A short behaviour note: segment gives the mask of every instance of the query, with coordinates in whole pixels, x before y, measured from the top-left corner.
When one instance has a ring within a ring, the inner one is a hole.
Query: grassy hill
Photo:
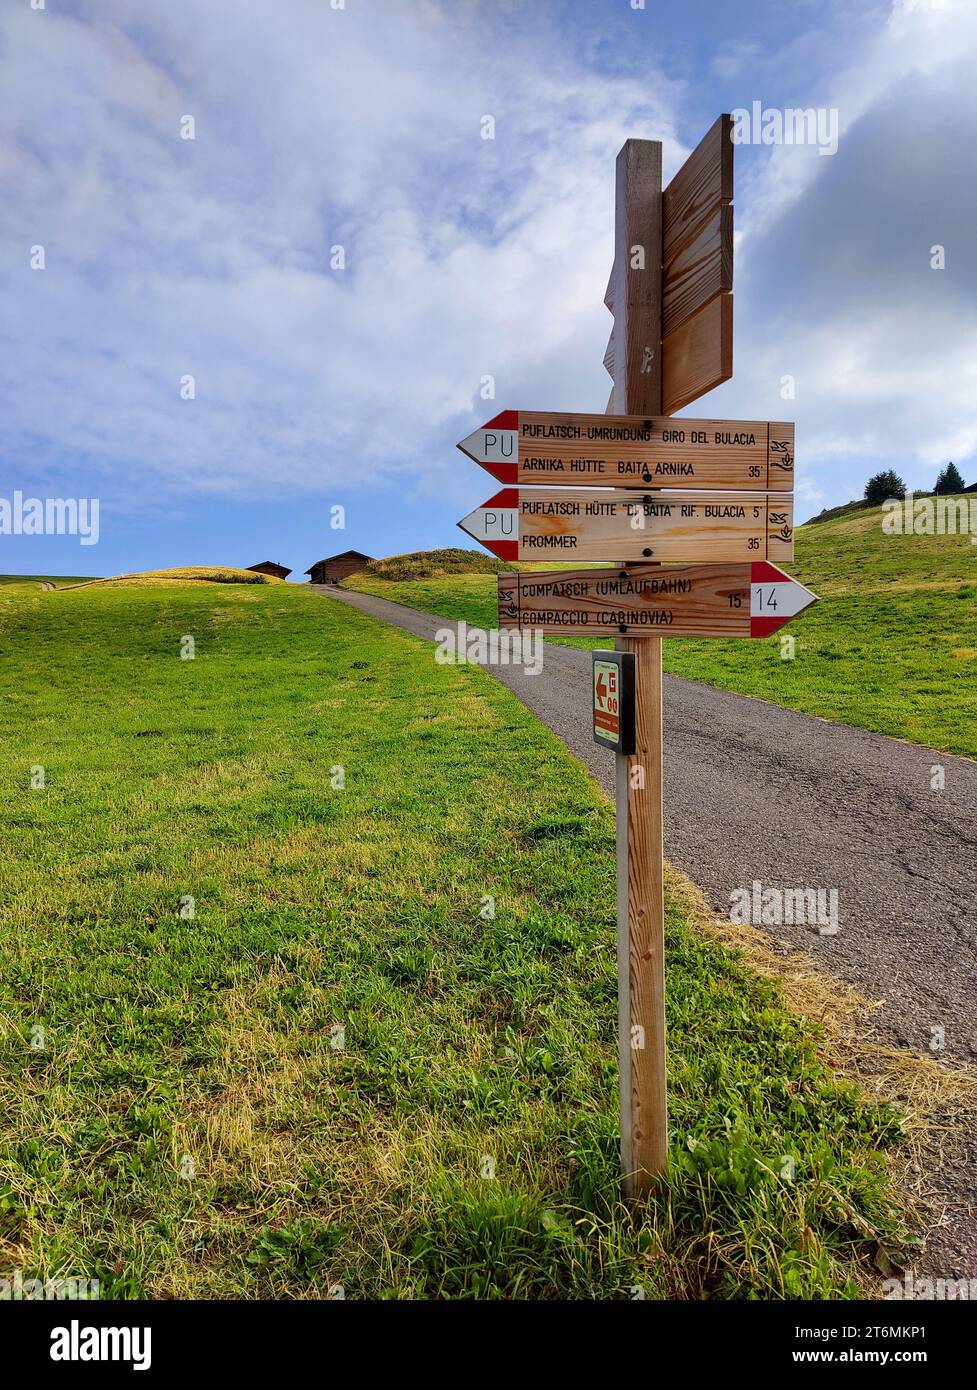
[[[820,603],[782,631],[795,639],[793,660],[781,660],[781,633],[767,640],[665,640],[663,661],[670,672],[818,715],[969,757],[977,757],[977,549],[968,535],[884,535],[881,508],[857,508],[797,529],[795,563],[785,567],[820,596]],[[346,585],[490,628],[498,618],[493,575],[444,576],[419,583],[392,583],[357,574]],[[598,642],[565,640],[571,645],[596,646]]]
[[[785,567],[818,594],[821,602],[782,632],[795,637],[794,660],[781,660],[781,633],[766,641],[666,642],[667,669],[675,673],[945,751],[977,758],[977,549],[968,536],[889,536],[881,531],[882,510],[872,507],[797,530],[795,564]]]
[[[818,525],[826,521],[849,515],[856,511],[866,509],[869,505],[863,498],[847,502],[831,508],[826,508],[808,520],[807,525]]]
[[[64,576],[34,575],[0,575],[0,588],[15,586],[25,586],[38,587],[42,585],[48,585],[58,588],[93,582],[93,577],[87,576],[70,577]]]
[[[374,560],[360,573],[372,579],[395,582],[437,578],[449,575],[474,574],[495,574],[514,567],[484,551],[460,548],[447,548],[439,550],[415,552]]]
[[[287,582],[279,578],[244,569],[225,566],[191,566],[132,573],[89,582],[100,587],[177,586],[202,583],[218,584],[279,585]]]
[[[293,585],[252,583],[92,586],[57,593],[15,588],[0,601],[0,757],[5,811],[0,863],[0,1263],[31,1278],[85,1272],[111,1297],[322,1297],[339,1284],[349,1297],[570,1297],[847,1297],[900,1226],[886,1154],[900,1139],[894,1115],[831,1073],[838,1056],[729,950],[691,925],[684,899],[669,892],[667,948],[672,1173],[658,1201],[631,1209],[618,1203],[613,813],[606,799],[555,737],[483,670],[435,664],[428,644]],[[196,658],[180,659],[192,634]]]
[[[247,570],[224,566],[192,566],[133,573],[106,578],[51,576],[30,576],[12,575],[0,576],[0,587],[68,588],[83,587],[98,587],[175,586],[196,583],[252,584],[282,584],[284,580]]]

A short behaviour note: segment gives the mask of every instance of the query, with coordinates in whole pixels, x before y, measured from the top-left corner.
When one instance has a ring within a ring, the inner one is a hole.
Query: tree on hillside
[[[951,461],[938,475],[934,489],[935,495],[959,494],[964,490],[965,482],[955,464]]]
[[[904,482],[895,471],[890,469],[879,473],[869,479],[866,485],[864,495],[866,503],[870,506],[877,506],[882,504],[885,500],[895,498],[900,499],[905,497],[906,491],[906,486]]]

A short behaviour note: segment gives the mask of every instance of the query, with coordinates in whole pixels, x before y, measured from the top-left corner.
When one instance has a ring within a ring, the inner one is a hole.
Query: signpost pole
[[[593,666],[594,738],[616,750],[620,1105],[623,1190],[628,1198],[649,1194],[668,1167],[664,974],[662,646],[648,628],[676,636],[765,637],[817,599],[775,564],[793,558],[794,425],[787,423],[666,420],[732,375],[733,154],[730,116],[722,114],[663,191],[661,142],[628,139],[616,158],[615,257],[605,301],[615,320],[604,362],[614,381],[606,427],[592,416],[505,410],[466,437],[458,446],[505,486],[458,524],[504,560],[540,559],[542,551],[584,561],[619,556],[617,575],[604,570],[500,575],[499,625],[563,633],[614,632],[618,654],[598,651]],[[754,495],[711,497],[709,485]],[[569,492],[544,490],[554,480],[571,485]],[[668,560],[683,568],[657,569]]]
[[[639,1196],[649,1192],[667,1167],[662,788],[662,654],[660,637],[617,637],[617,650],[634,653],[636,673],[636,742],[634,754],[616,757],[620,1098],[622,1174],[625,1196]],[[614,374],[613,411],[617,414],[662,415],[662,146],[657,141],[627,140],[617,157],[616,180],[613,361]]]

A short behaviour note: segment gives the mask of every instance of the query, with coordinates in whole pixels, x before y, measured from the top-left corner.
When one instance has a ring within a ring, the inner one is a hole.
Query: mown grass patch
[[[430,645],[293,586],[197,586],[24,593],[0,605],[4,713],[0,736],[7,808],[0,861],[0,1269],[101,1278],[103,1297],[323,1297],[340,1284],[349,1297],[632,1297],[846,1297],[858,1292],[875,1252],[902,1239],[888,1156],[900,1139],[899,1117],[834,1077],[819,1036],[722,945],[694,931],[677,899],[667,905],[672,1175],[657,1200],[629,1210],[617,1200],[616,999],[613,818],[608,802],[552,734],[482,670],[436,665]],[[188,634],[197,656],[180,660]]]

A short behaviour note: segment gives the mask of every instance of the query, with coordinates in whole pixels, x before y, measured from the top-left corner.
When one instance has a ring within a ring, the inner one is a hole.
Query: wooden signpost
[[[618,155],[615,260],[604,301],[614,316],[614,329],[603,361],[615,383],[608,411],[621,415],[646,409],[655,414],[671,415],[732,376],[733,153],[731,116],[723,114],[662,192],[660,142],[630,140]],[[636,375],[653,379],[637,383]]]
[[[622,560],[689,561],[744,561],[754,558],[788,561],[793,558],[793,504],[791,495],[664,492],[631,493],[618,490],[569,490],[505,488],[459,523],[462,529],[502,558],[521,560],[606,560],[612,555]]]
[[[748,564],[709,564],[664,568],[652,565],[539,572],[504,573],[498,576],[499,627],[541,630],[545,635],[588,636],[648,632],[657,636],[702,638],[767,637],[817,600],[812,593],[766,560]]]
[[[559,414],[506,410],[467,437],[457,447],[505,484],[726,489],[791,492],[793,485],[794,425],[786,422],[705,420],[634,416],[609,418],[605,415]]]
[[[773,564],[793,557],[794,426],[789,423],[668,418],[732,375],[733,157],[730,116],[723,114],[663,191],[660,142],[628,140],[617,157],[614,263],[605,299],[615,323],[604,361],[615,382],[606,416],[503,410],[458,446],[507,486],[458,524],[505,560],[611,561],[611,566],[499,575],[499,626],[567,635],[615,634],[615,650],[593,653],[593,737],[616,752],[620,1107],[622,1181],[627,1196],[647,1194],[667,1167],[662,806],[662,636],[766,637],[817,599]],[[700,562],[661,568],[661,561]]]

